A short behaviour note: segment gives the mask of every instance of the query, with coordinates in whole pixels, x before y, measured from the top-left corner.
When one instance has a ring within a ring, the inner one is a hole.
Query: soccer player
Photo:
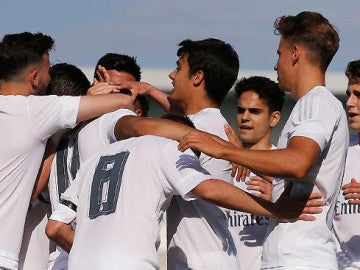
[[[360,269],[360,230],[358,225],[360,221],[360,171],[359,167],[360,157],[359,141],[360,127],[360,60],[356,60],[348,63],[345,73],[348,79],[348,85],[346,93],[348,97],[346,104],[348,112],[348,117],[350,126],[356,133],[349,137],[350,139],[342,185],[342,191],[339,196],[335,207],[334,224],[334,228],[337,245],[337,257],[340,270]]]
[[[39,33],[22,32],[24,33],[5,35],[0,43],[0,122],[1,126],[0,141],[1,154],[0,159],[0,219],[2,223],[2,228],[0,232],[0,268],[13,269],[18,268],[18,257],[20,249],[26,215],[30,201],[30,198],[42,159],[46,143],[49,137],[60,129],[74,126],[79,122],[88,120],[121,107],[132,107],[132,102],[136,95],[131,96],[115,94],[92,97],[72,97],[38,96],[44,94],[50,80],[49,71],[49,53],[55,41],[49,36]]]
[[[177,148],[177,142],[166,138],[147,135],[120,141],[112,144],[98,152],[86,162],[81,167],[74,184],[62,195],[60,207],[53,213],[49,222],[57,224],[52,230],[47,230],[48,235],[57,240],[66,250],[70,250],[69,263],[69,269],[158,269],[157,247],[156,243],[159,236],[159,224],[165,211],[168,207],[173,194],[181,195],[185,200],[193,200],[196,196],[221,205],[268,216],[276,215],[281,207],[256,197],[245,193],[231,184],[215,179],[201,166],[197,157],[191,150],[181,153]],[[292,203],[287,202],[281,208],[287,204],[286,210],[281,211],[284,218],[296,218],[299,212],[298,207],[305,203],[300,201]],[[74,237],[74,232],[69,224],[75,217],[77,222]]]
[[[123,86],[141,94],[146,94],[159,103],[167,111],[176,112],[182,112],[189,116],[196,128],[219,136],[223,139],[227,139],[224,128],[227,123],[219,108],[223,100],[237,79],[239,64],[238,55],[230,44],[217,39],[208,38],[203,40],[185,40],[179,43],[177,66],[169,75],[173,85],[173,89],[170,96],[150,85],[145,83],[128,83]],[[238,269],[239,263],[236,256],[237,252],[231,235],[228,228],[226,216],[220,207],[203,200],[187,201],[176,195],[167,211],[167,235],[168,241],[167,264],[169,269]],[[232,183],[231,170],[231,164],[227,161],[213,158],[201,153],[200,164],[216,178]],[[125,125],[125,117],[119,122],[118,127],[129,136],[148,134],[165,136],[157,133],[160,127],[154,126],[147,131],[143,124],[138,124],[142,119],[134,119]],[[138,127],[137,131],[133,131]]]
[[[280,119],[282,107],[284,103],[284,93],[275,82],[265,77],[259,76],[255,76],[247,78],[242,78],[235,86],[235,92],[237,100],[237,128],[239,139],[243,147],[247,149],[265,150],[276,149],[271,143],[270,137],[273,129],[278,123]],[[265,236],[269,223],[269,218],[239,211],[226,210],[228,221],[229,229],[232,234],[236,247],[241,269],[256,270],[260,269],[261,263],[262,248]],[[249,176],[243,181],[234,181],[234,185],[259,197],[269,200],[272,198],[272,178],[266,179],[251,172]]]
[[[114,132],[114,127],[119,118],[125,115],[130,115],[135,116],[135,112],[128,110],[116,110],[91,121],[83,123],[63,136],[58,147],[55,159],[52,164],[49,186],[50,186],[52,208],[54,212],[59,204],[59,197],[68,187],[72,185],[78,170],[83,162],[89,158],[96,152],[111,143],[115,142],[116,138]],[[106,81],[112,84],[121,83],[140,80],[141,71],[136,59],[127,55],[117,54],[107,54],[100,58],[98,64],[103,64],[110,69],[109,71],[103,70],[98,74],[109,76]],[[62,95],[71,90],[74,95],[86,94],[80,84],[81,80],[81,76],[71,76],[73,70],[65,66],[62,70],[56,69],[53,75],[57,79],[50,83],[51,88],[49,90],[51,94]],[[67,267],[68,254],[59,247],[58,250],[50,255],[49,265],[49,269],[55,270],[66,269]],[[145,96],[139,101],[136,96],[134,103],[134,110],[140,115],[147,114],[148,106]],[[108,87],[104,87],[102,82],[96,84],[88,90],[92,95],[101,93],[106,94],[113,89]]]
[[[322,213],[316,221],[305,223],[301,221],[290,223],[271,222],[263,248],[262,269],[282,269],[291,267],[305,269],[337,269],[337,263],[335,253],[335,244],[332,238],[332,223],[336,201],[344,171],[345,160],[348,144],[348,131],[345,111],[341,103],[325,86],[325,72],[338,48],[339,42],[338,33],[325,17],[315,12],[305,11],[293,16],[283,16],[278,18],[274,24],[276,32],[281,36],[277,52],[278,60],[275,66],[278,76],[280,88],[291,93],[297,101],[279,139],[276,150],[261,150],[239,149],[217,137],[197,131],[188,134],[181,141],[179,146],[181,150],[192,147],[216,158],[222,158],[244,166],[256,172],[266,175],[284,178],[287,186],[292,185],[291,195],[302,194],[317,191],[322,193],[326,204]]]
[[[19,269],[47,269],[49,261],[49,254],[55,250],[55,243],[49,240],[45,233],[45,228],[49,217],[51,213],[51,208],[48,189],[42,190],[47,185],[50,172],[50,168],[45,170],[46,163],[50,165],[56,150],[56,146],[60,137],[67,130],[62,130],[48,140],[45,153],[49,153],[45,159],[41,171],[41,175],[38,176],[37,188],[43,192],[37,190],[33,192],[35,198],[30,205],[26,218],[20,254],[19,255]],[[90,83],[84,73],[78,67],[64,63],[60,63],[52,66],[49,71],[51,79],[46,91],[46,95],[54,95],[61,96],[65,95],[72,96],[78,96],[85,95],[87,91],[90,87]],[[47,174],[43,173],[48,170]]]

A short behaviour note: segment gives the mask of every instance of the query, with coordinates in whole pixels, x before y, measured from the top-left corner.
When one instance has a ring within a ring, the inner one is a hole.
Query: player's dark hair
[[[100,58],[97,63],[94,74],[94,78],[99,79],[98,74],[97,76],[96,70],[99,65],[103,66],[107,70],[115,70],[119,72],[122,72],[130,74],[134,77],[136,81],[140,81],[141,77],[141,71],[140,66],[136,63],[136,58],[127,55],[114,53],[107,53]],[[142,112],[142,116],[147,116],[149,109],[149,102],[146,96],[142,95],[138,95],[135,101],[135,105],[140,106]]]
[[[230,44],[228,44],[221,40],[212,38],[195,41],[188,39],[179,43],[180,48],[178,49],[177,54],[179,57],[186,54],[190,72],[189,76],[193,75],[200,70],[204,73],[205,87],[209,97],[220,106],[227,94],[237,79],[239,67],[239,61],[237,53]]]
[[[293,42],[302,44],[307,50],[308,54],[308,58],[313,64],[318,63],[323,71],[325,72],[333,57],[336,53],[339,47],[339,36],[334,26],[330,24],[328,20],[322,15],[320,13],[308,11],[304,11],[294,16],[282,16],[277,18],[274,23],[275,34],[280,34],[282,38],[283,38],[291,43]]]
[[[46,91],[48,95],[52,95],[63,96],[63,95],[76,96],[86,95],[87,91],[91,86],[89,81],[84,73],[77,67],[71,64],[63,63],[59,63],[54,65],[50,68],[50,73],[51,79]]]
[[[39,33],[22,32],[17,34],[9,34],[5,35],[0,43],[0,80],[10,80],[14,79],[16,75],[28,66],[41,63],[43,59],[43,55],[48,52],[53,48],[54,44],[54,40],[50,36]]]
[[[259,98],[265,101],[269,109],[269,113],[276,111],[282,112],[281,111],[284,104],[284,99],[285,93],[280,89],[278,84],[268,78],[261,76],[254,76],[247,78],[241,78],[239,82],[235,84],[235,92],[237,99],[246,91],[252,91],[258,94]]]
[[[98,60],[98,61],[96,65],[94,74],[94,78],[99,79],[96,70],[99,65],[103,66],[106,70],[115,70],[119,72],[125,72],[130,74],[134,77],[136,81],[140,81],[141,77],[141,72],[140,67],[137,63],[135,57],[131,57],[127,55],[114,53],[108,53],[104,55]]]
[[[346,69],[345,74],[347,77],[349,81],[349,84],[356,84],[360,83],[360,60],[356,60],[349,62]]]

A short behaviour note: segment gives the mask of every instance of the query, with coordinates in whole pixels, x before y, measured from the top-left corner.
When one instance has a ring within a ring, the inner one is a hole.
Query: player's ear
[[[36,69],[31,70],[27,75],[27,78],[30,82],[33,88],[37,88],[37,87],[39,83],[39,71]]]
[[[141,115],[142,117],[142,110],[139,108],[135,108],[134,111],[136,115],[140,117]]]
[[[301,54],[301,49],[299,45],[295,44],[292,47],[291,51],[292,53],[292,61],[293,65],[296,65],[299,60],[300,52]]]
[[[279,111],[275,111],[271,113],[270,118],[270,125],[272,128],[276,126],[279,122],[281,117],[281,113]]]
[[[193,76],[192,74],[192,79],[193,83],[195,86],[199,86],[204,80],[204,74],[202,70],[197,71]]]

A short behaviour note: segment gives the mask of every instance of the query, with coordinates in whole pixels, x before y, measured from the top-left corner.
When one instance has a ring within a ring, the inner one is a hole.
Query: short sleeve
[[[338,125],[339,117],[338,118],[339,113],[336,112],[336,108],[332,108],[329,103],[325,102],[321,100],[321,96],[312,96],[306,97],[298,104],[299,107],[298,116],[293,119],[294,128],[289,137],[301,136],[309,138],[313,140],[318,144],[322,152],[331,139],[336,126]]]
[[[60,97],[56,96],[29,96],[26,100],[26,105],[27,107],[29,120],[32,124],[34,134],[41,140],[47,139],[56,132],[61,129],[68,128],[72,128],[76,125],[76,121],[80,102],[80,97],[74,97],[64,96]]]
[[[113,112],[105,114],[99,118],[100,124],[100,130],[102,133],[103,140],[108,141],[106,142],[112,143],[117,141],[114,131],[115,126],[119,119],[120,119],[124,116],[130,115],[131,116],[136,116],[136,114],[132,111],[128,109],[120,109]]]
[[[189,192],[194,188],[203,181],[208,179],[213,178],[208,171],[201,166],[199,160],[191,150],[188,150],[184,152],[180,152],[177,148],[177,142],[172,142],[165,145],[161,153],[162,159],[161,164],[161,168],[165,175],[167,180],[167,190],[176,195],[180,195],[186,200],[190,200],[196,198]]]

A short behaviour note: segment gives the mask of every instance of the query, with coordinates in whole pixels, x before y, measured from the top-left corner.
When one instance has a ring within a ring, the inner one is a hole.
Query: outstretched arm
[[[283,149],[269,150],[260,150],[240,149],[216,136],[200,131],[196,130],[185,135],[181,140],[179,146],[179,150],[183,151],[188,148],[196,149],[208,155],[242,165],[257,173],[269,176],[286,177],[303,178],[308,172],[317,159],[321,152],[320,148],[316,142],[306,137],[297,136],[290,139],[287,148]]]
[[[152,118],[132,116],[124,116],[119,120],[115,126],[114,133],[118,141],[119,140],[126,139],[130,137],[135,137],[145,135],[151,135],[160,136],[179,141],[184,135],[191,131],[195,129],[185,125],[170,120],[159,118]]]
[[[202,182],[193,189],[192,192],[199,197],[216,204],[224,207],[240,211],[252,213],[257,215],[275,218],[283,221],[306,220],[308,221],[315,220],[314,216],[307,214],[316,214],[322,212],[321,206],[323,206],[325,202],[321,200],[321,193],[313,193],[310,195],[291,197],[284,197],[280,199],[275,203],[270,202],[245,192],[226,182],[215,179],[210,179]]]
[[[100,116],[106,113],[114,111],[120,108],[126,108],[133,109],[133,103],[137,95],[134,94],[130,96],[125,94],[116,93],[112,94],[101,95],[91,96],[89,95],[80,97],[80,103],[77,118],[77,123],[89,120]]]
[[[168,99],[169,95],[160,90],[152,85],[148,83],[142,82],[126,82],[126,83],[119,85],[120,89],[129,89],[134,93],[148,96],[158,103],[165,111],[169,111],[170,107],[170,104]]]

